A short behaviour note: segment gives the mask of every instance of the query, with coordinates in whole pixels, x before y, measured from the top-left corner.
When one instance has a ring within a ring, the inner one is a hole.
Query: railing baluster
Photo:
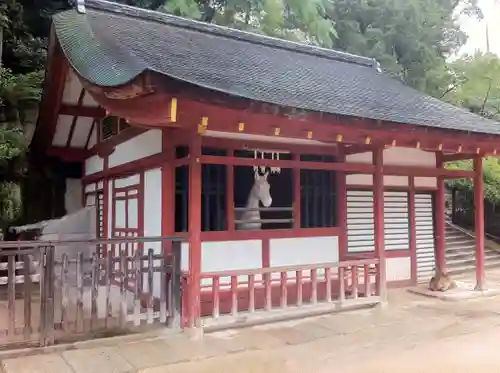
[[[24,285],[24,323],[23,334],[25,341],[29,340],[32,333],[32,322],[31,318],[32,308],[32,287],[33,289],[31,278],[31,265],[30,256],[26,253],[23,257],[23,263]]]
[[[339,266],[338,270],[339,286],[339,300],[340,304],[344,303],[345,299],[345,269],[343,266]]]
[[[358,268],[356,265],[352,265],[354,266],[351,266],[352,287],[352,295],[353,299],[357,299],[358,297]]]
[[[127,275],[127,261],[126,252],[127,251],[123,250],[120,255],[119,268],[120,268],[119,272],[120,276],[120,307],[119,322],[122,329],[126,325],[127,319],[126,289]]]
[[[160,311],[159,309],[160,321],[161,323],[165,323],[167,320],[167,300],[168,278],[168,272],[167,274],[168,262],[167,257],[162,249],[162,255],[160,271],[159,275],[160,279],[160,305],[159,303]]]
[[[318,285],[317,278],[317,269],[315,268],[313,269],[311,269],[311,287],[312,285],[311,294],[311,302],[312,304],[316,304],[318,299],[317,286]]]
[[[238,310],[238,276],[231,276],[231,312],[233,316],[237,316]]]
[[[135,252],[134,259],[135,286],[134,293],[134,326],[140,326],[141,322],[141,294],[142,290],[143,290],[141,286],[142,282],[142,270],[141,249],[137,249]]]
[[[302,306],[303,302],[303,281],[302,270],[298,270],[297,272],[296,270],[296,283],[297,299],[296,304],[298,307]]]
[[[12,255],[8,255],[8,335],[12,338],[15,334],[15,300],[16,296],[15,281],[16,277],[15,268],[15,255],[10,254]]]
[[[152,324],[154,320],[153,318],[154,308],[154,292],[153,290],[154,264],[153,258],[154,254],[154,250],[150,248],[148,251],[148,318],[147,320],[148,324]]]
[[[326,290],[326,300],[329,304],[332,300],[332,287],[331,280],[332,282],[331,275],[331,268],[325,268],[325,272]]]
[[[91,318],[90,323],[91,321],[90,327],[92,330],[98,327],[97,323],[98,321],[97,308],[98,286],[99,267],[98,256],[97,252],[92,252],[92,259],[91,266],[92,264],[91,273]]]
[[[61,288],[62,295],[61,304],[61,320],[62,326],[65,331],[69,331],[70,327],[70,321],[68,315],[69,296],[68,277],[68,272],[69,260],[67,254],[63,254],[61,260],[62,258],[61,275],[61,283],[62,281]]]
[[[288,303],[287,290],[287,273],[288,272],[284,271],[280,273],[280,304],[281,308],[286,308]]]
[[[106,288],[105,311],[105,326],[107,329],[110,325],[110,321],[112,316],[111,291],[111,282],[113,278],[114,267],[113,260],[114,256],[112,254],[112,250],[113,249],[109,248],[106,254],[105,263],[105,283]]]
[[[76,264],[77,268],[77,296],[76,325],[76,329],[78,333],[83,332],[84,328],[84,312],[83,303],[84,287],[83,282],[84,278],[83,267],[83,253],[78,251]]]
[[[220,278],[219,276],[215,276],[212,280],[212,299],[213,297],[212,306],[212,315],[214,319],[218,318],[220,314],[220,297],[219,299],[220,291],[219,293],[220,287]]]
[[[251,313],[255,312],[255,276],[252,274],[248,276],[248,281],[249,287],[248,285],[249,297],[249,302],[248,311]]]
[[[370,297],[371,295],[371,288],[370,284],[371,278],[370,270],[370,266],[369,264],[365,264],[364,267],[364,296],[366,297]]]
[[[271,290],[272,292],[271,283],[271,273],[267,271],[264,275],[265,296],[265,310],[269,312],[272,308],[272,297]]]

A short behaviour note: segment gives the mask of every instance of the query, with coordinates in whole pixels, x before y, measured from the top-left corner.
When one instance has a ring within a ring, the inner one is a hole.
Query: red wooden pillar
[[[200,297],[201,289],[200,284],[201,262],[201,229],[202,179],[200,158],[201,154],[201,137],[197,134],[190,140],[189,151],[189,198],[188,219],[189,243],[190,247],[189,256],[189,269],[188,312],[188,327],[200,327],[200,318],[201,314],[200,307]]]
[[[484,238],[485,234],[484,229],[484,191],[483,168],[483,160],[481,156],[474,157],[474,169],[475,173],[474,178],[475,218],[476,260],[476,290],[484,290],[485,274],[485,255]]]
[[[417,282],[417,266],[416,253],[417,249],[416,234],[416,222],[415,199],[415,178],[412,176],[409,177],[408,210],[410,222],[410,240],[409,244],[410,248],[411,268],[411,281],[414,286]]]
[[[175,157],[175,147],[173,144],[173,132],[169,129],[163,129],[162,136],[162,151],[165,158],[162,168],[162,236],[168,236],[173,235],[175,228],[175,167],[174,163]],[[163,243],[166,253],[171,252],[171,241],[166,241]]]
[[[377,281],[378,287],[377,292],[383,303],[387,301],[386,270],[386,258],[384,232],[384,202],[383,157],[383,148],[378,148],[373,151],[373,163],[375,167],[375,170],[373,178],[374,192],[374,228],[375,250],[376,257],[380,260],[379,269],[377,272]]]
[[[445,240],[445,180],[443,176],[437,176],[437,185],[435,209],[434,213],[435,229],[436,263],[437,268],[442,271],[446,271],[445,248],[446,245]],[[436,155],[436,167],[442,170],[444,166],[442,158],[442,153],[437,152]]]
[[[339,236],[339,260],[341,261],[346,260],[347,255],[348,251],[347,246],[347,198],[346,177],[346,173],[341,171],[337,171],[335,176],[336,178],[337,200],[337,213],[338,211],[337,220],[337,224],[340,229]],[[345,157],[343,145],[339,144],[338,151],[337,162],[345,162]]]

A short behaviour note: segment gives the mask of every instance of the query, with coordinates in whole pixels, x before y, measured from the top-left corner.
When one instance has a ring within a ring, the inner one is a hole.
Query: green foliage
[[[209,2],[200,0],[167,0],[164,7],[165,11],[178,15],[196,19],[208,20],[218,24],[238,29],[260,33],[271,36],[327,47],[331,47],[337,35],[333,22],[326,14],[332,2],[325,0],[217,0]]]
[[[465,108],[472,112],[488,118],[500,120],[500,60],[496,55],[477,53],[473,55],[467,55],[453,62],[450,67],[453,80],[446,94],[443,98],[448,101],[454,104]]]
[[[19,216],[21,212],[21,195],[20,188],[18,184],[13,182],[0,182],[0,222],[10,222],[16,220]]]
[[[438,97],[444,92],[450,77],[447,71],[446,58],[457,51],[466,41],[466,35],[460,30],[455,15],[461,11],[481,18],[481,13],[475,1],[427,0],[335,0],[333,10],[330,15],[335,22],[338,36],[334,44],[335,48],[377,59],[385,70],[406,83],[416,88]]]
[[[486,157],[483,165],[484,173],[484,185],[485,199],[492,204],[500,204],[500,160],[494,157]],[[473,182],[469,179],[453,179],[446,182],[449,188],[454,188],[465,191],[473,192]],[[472,170],[472,161],[457,161],[455,162],[451,162],[446,165],[447,169],[464,170]]]

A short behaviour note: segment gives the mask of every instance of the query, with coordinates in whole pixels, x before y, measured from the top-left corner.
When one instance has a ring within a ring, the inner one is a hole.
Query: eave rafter
[[[466,159],[479,155],[496,155],[500,136],[466,133],[455,131],[430,128],[418,126],[384,122],[366,119],[350,118],[326,114],[317,114],[311,113],[307,116],[301,115],[298,119],[288,116],[264,114],[255,111],[250,108],[242,110],[232,108],[228,101],[224,105],[202,102],[187,98],[179,98],[179,124],[193,128],[198,128],[198,132],[202,134],[209,130],[214,131],[228,132],[312,140],[335,144],[344,144],[346,154],[355,154],[369,151],[377,147],[408,147],[430,151],[449,153],[444,157],[447,161],[457,157],[457,159]]]

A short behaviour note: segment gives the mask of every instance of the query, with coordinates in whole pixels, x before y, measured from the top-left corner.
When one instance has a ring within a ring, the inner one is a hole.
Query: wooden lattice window
[[[118,133],[118,118],[116,117],[109,116],[103,119],[102,118],[101,127],[101,140],[106,140],[110,138]]]
[[[101,141],[106,140],[116,135],[131,126],[127,123],[125,119],[113,116],[109,116],[102,119],[101,126]]]
[[[301,228],[308,228],[331,227],[336,225],[336,187],[335,172],[324,170],[306,170],[300,170],[301,208]],[[301,155],[301,161],[334,162],[334,158],[329,156],[307,155]]]

